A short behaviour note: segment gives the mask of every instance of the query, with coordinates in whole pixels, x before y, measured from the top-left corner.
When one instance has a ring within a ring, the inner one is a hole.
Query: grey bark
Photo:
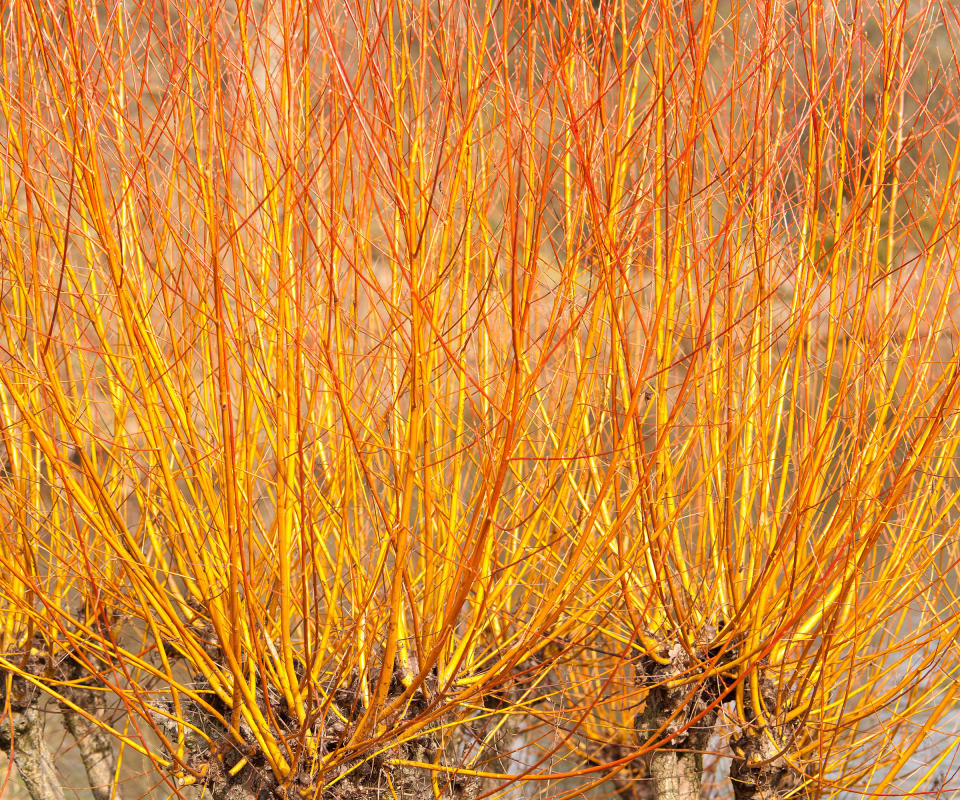
[[[717,711],[708,711],[702,719],[686,728],[677,732],[671,741],[650,753],[646,759],[650,786],[654,800],[700,800],[702,787],[703,765],[703,756],[716,722]],[[663,729],[670,731],[678,727],[676,697],[661,686],[650,692],[642,718],[645,733],[649,735]],[[688,709],[685,713],[690,713],[699,705],[694,703],[694,709]],[[680,712],[680,722],[682,726],[684,712]]]
[[[95,800],[119,800],[120,796],[115,783],[116,771],[116,758],[110,737],[97,725],[69,707],[62,706],[65,726],[75,740],[86,772],[89,787]]]
[[[649,770],[653,788],[653,797],[657,800],[700,800],[702,783],[703,765],[703,757],[701,753],[685,752],[678,750],[664,748],[655,752],[649,759]]]
[[[638,684],[647,689],[643,710],[634,721],[639,741],[659,740],[665,742],[648,754],[646,760],[649,777],[649,787],[655,800],[700,800],[703,774],[703,755],[716,728],[723,687],[716,678],[710,678],[697,685],[686,684],[674,685],[672,679],[689,673],[694,666],[694,659],[678,641],[663,649],[663,655],[669,659],[668,664],[645,656],[639,659],[636,666]],[[697,655],[698,661],[705,661],[709,655],[705,651]]]
[[[46,744],[42,716],[36,708],[28,707],[19,710],[11,708],[10,717],[0,724],[0,748],[12,754],[20,776],[32,800],[66,800],[57,776],[52,756]]]

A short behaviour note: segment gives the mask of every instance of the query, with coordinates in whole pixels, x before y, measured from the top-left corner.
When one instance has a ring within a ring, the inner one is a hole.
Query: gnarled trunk
[[[53,759],[44,739],[43,717],[37,709],[31,706],[16,709],[11,702],[11,719],[4,720],[0,727],[0,749],[12,753],[18,772],[32,800],[66,800],[56,774]],[[13,735],[11,739],[11,726]]]

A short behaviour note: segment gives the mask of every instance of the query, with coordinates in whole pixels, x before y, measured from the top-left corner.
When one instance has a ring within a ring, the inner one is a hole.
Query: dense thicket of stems
[[[956,10],[934,3],[749,3],[282,0],[47,2],[13,4],[3,12],[0,154],[0,607],[4,746],[48,775],[42,741],[16,721],[48,710],[65,713],[98,800],[114,798],[140,757],[155,768],[159,794],[197,786],[216,798],[569,796],[785,798],[922,792],[954,780],[951,723],[960,677],[960,604],[957,596],[960,388],[957,269],[958,59]]]

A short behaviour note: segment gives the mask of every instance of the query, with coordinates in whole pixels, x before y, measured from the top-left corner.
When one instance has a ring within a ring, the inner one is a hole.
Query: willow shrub
[[[950,717],[958,686],[957,512],[960,387],[957,356],[957,64],[955,10],[935,3],[770,4],[366,2],[39,2],[3,10],[2,175],[0,578],[3,721],[0,736],[33,800],[60,800],[64,791],[44,719],[61,714],[97,800],[151,791],[230,798],[569,796],[791,798],[938,790],[954,780]]]

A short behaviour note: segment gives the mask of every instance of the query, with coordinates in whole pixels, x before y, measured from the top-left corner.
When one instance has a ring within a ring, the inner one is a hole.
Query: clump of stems
[[[3,12],[0,175],[0,595],[5,747],[43,766],[42,738],[23,725],[43,707],[64,712],[99,800],[115,797],[126,768],[105,742],[148,759],[172,792],[194,784],[220,800],[265,797],[473,797],[498,791],[564,797],[586,792],[691,800],[714,790],[716,749],[727,756],[736,799],[918,792],[950,781],[951,745],[918,762],[957,702],[960,607],[956,593],[960,363],[957,359],[957,40],[935,4],[752,4],[441,2],[67,2],[16,4]],[[50,775],[34,800],[59,800]]]

